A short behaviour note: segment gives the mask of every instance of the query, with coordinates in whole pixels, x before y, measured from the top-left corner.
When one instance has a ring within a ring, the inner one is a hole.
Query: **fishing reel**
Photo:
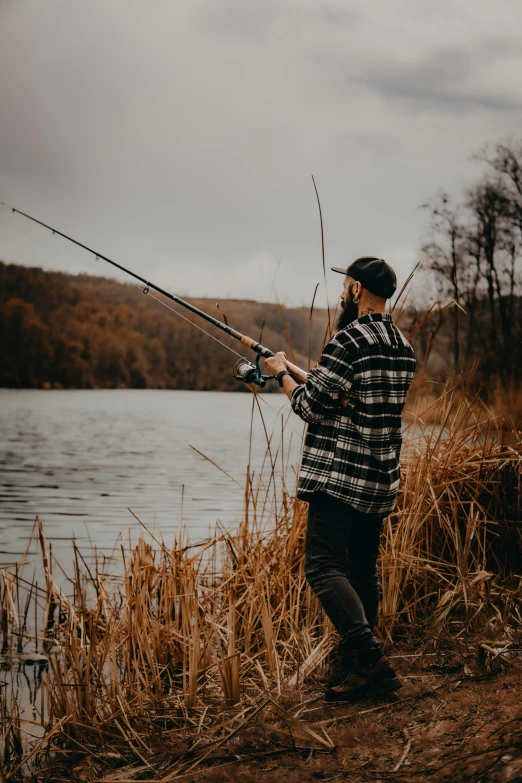
[[[259,364],[261,356],[257,355],[255,365],[246,358],[239,359],[234,366],[233,371],[234,377],[246,384],[254,384],[263,387],[266,385],[266,381],[275,378],[274,374],[266,376],[262,374]]]

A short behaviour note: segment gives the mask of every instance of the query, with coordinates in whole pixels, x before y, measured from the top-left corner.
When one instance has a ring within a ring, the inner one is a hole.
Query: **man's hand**
[[[273,357],[265,360],[265,364],[270,373],[274,376],[287,369],[288,361],[285,352],[279,352]],[[285,393],[290,400],[292,399],[292,394],[298,385],[292,376],[284,375],[282,381],[282,387]]]
[[[276,375],[283,370],[287,369],[287,363],[288,363],[286,355],[284,352],[280,351],[273,357],[265,359],[265,364],[268,369],[272,375]]]

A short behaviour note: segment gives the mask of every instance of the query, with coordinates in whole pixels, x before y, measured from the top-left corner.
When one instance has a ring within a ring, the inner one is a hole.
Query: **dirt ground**
[[[214,767],[184,776],[180,780],[219,783],[234,781],[245,783],[297,783],[344,780],[352,782],[393,783],[428,781],[443,783],[480,783],[522,783],[522,660],[515,661],[501,671],[473,675],[466,667],[456,666],[454,671],[437,671],[437,665],[418,669],[405,658],[395,662],[402,674],[404,685],[396,701],[367,701],[352,705],[326,705],[321,701],[309,705],[308,711],[300,716],[312,726],[323,725],[336,747],[331,750],[278,750],[276,743],[281,742],[281,735],[271,735],[266,726],[247,730],[224,750],[221,762],[214,759]],[[267,754],[249,761],[249,755],[263,753]]]
[[[118,754],[104,752],[98,758],[80,753],[65,754],[61,764],[56,757],[50,768],[34,770],[33,782],[85,781],[89,783],[132,783],[136,781],[198,783],[325,783],[335,781],[362,783],[522,783],[522,655],[490,669],[446,662],[442,665],[439,658],[419,658],[405,655],[393,661],[403,679],[403,687],[395,697],[381,700],[366,700],[347,705],[326,705],[319,689],[311,692],[306,704],[292,691],[278,696],[247,725],[203,758],[190,753],[186,775],[171,767],[173,755],[162,745],[155,758],[148,758],[146,766],[112,761]]]

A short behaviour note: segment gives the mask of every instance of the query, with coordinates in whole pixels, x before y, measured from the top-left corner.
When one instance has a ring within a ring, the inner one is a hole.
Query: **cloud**
[[[195,297],[240,298],[268,301],[273,291],[278,266],[278,262],[269,252],[259,251],[244,260],[228,266],[225,271],[209,259],[180,260],[170,256],[165,256],[159,260],[155,270],[157,284],[178,295]]]
[[[476,107],[494,111],[508,111],[522,108],[522,92],[511,90],[510,79],[490,86],[484,78],[484,71],[501,63],[506,63],[506,77],[511,66],[506,60],[506,52],[484,41],[482,46],[443,47],[427,54],[424,58],[407,61],[398,59],[391,60],[387,59],[372,64],[359,75],[358,82],[389,99],[405,99],[414,108],[427,110],[456,111],[468,111]]]
[[[353,131],[335,138],[334,143],[338,146],[348,143],[353,143],[361,148],[369,150],[374,153],[385,155],[391,155],[399,153],[403,146],[403,142],[397,134],[390,133],[383,131],[377,131],[367,130],[363,132]]]
[[[269,37],[283,11],[284,6],[276,0],[263,0],[263,3],[246,3],[241,0],[224,0],[218,4],[205,5],[199,9],[199,17],[203,26],[215,33],[223,33],[232,37],[240,36],[246,38],[251,42],[261,43]]]
[[[522,57],[516,33],[522,23],[522,4],[501,0],[443,0],[429,5],[413,0],[352,0],[272,0],[251,4],[236,0],[159,0],[153,4],[137,0],[89,0],[89,4],[61,0],[12,2],[0,25],[0,102],[3,112],[0,139],[0,196],[149,278],[191,295],[268,297],[277,259],[283,259],[277,275],[277,295],[290,303],[309,304],[316,282],[323,280],[317,207],[310,174],[316,177],[323,209],[328,265],[339,265],[370,251],[390,259],[403,281],[416,259],[426,217],[417,207],[440,188],[457,193],[479,174],[468,155],[488,141],[519,133],[522,122],[520,71]],[[0,257],[47,268],[99,270],[84,253],[8,215],[0,217]],[[337,275],[327,282],[336,292]]]

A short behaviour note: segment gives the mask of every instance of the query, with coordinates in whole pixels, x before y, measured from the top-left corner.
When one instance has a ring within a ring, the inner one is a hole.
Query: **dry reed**
[[[27,770],[27,758],[44,760],[49,751],[80,754],[82,761],[75,771],[76,779],[172,781],[217,758],[247,731],[263,731],[273,744],[252,743],[251,753],[266,754],[298,748],[332,749],[327,729],[302,719],[305,703],[319,696],[316,678],[335,644],[335,635],[304,579],[303,554],[306,507],[289,492],[276,467],[278,458],[269,439],[267,455],[272,474],[266,485],[247,476],[243,521],[234,535],[221,530],[200,546],[190,546],[179,534],[171,547],[149,535],[121,551],[121,560],[109,570],[101,561],[87,563],[75,546],[73,571],[66,591],[57,582],[54,563],[39,522],[38,529],[46,580],[45,591],[23,580],[22,569],[2,571],[0,628],[4,655],[19,654],[35,642],[26,622],[36,602],[50,665],[41,687],[39,716],[44,735],[29,748],[22,738],[16,695],[0,688],[2,723],[0,781],[14,780]],[[449,389],[420,415],[412,410],[405,442],[401,490],[397,510],[386,521],[381,560],[382,603],[379,632],[386,644],[407,639],[423,652],[450,649],[490,665],[509,660],[509,650],[522,642],[520,599],[522,580],[521,502],[522,444],[520,432],[505,430],[497,420]]]

